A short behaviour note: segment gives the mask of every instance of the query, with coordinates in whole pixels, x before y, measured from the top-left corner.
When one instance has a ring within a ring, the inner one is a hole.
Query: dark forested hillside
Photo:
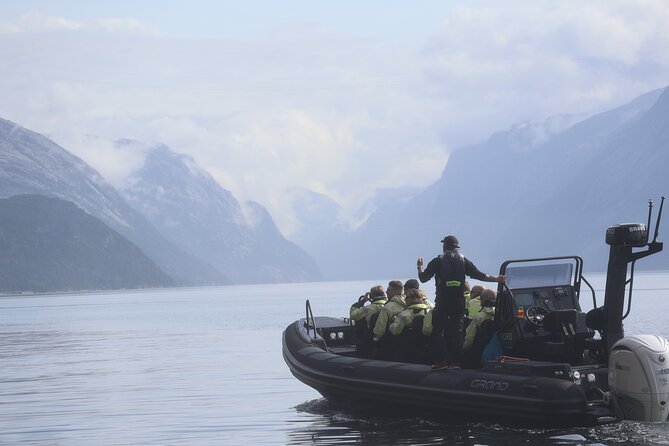
[[[64,200],[37,195],[19,195],[0,200],[0,293],[61,291],[161,287],[174,285],[173,280],[159,269],[142,251],[118,233],[110,229],[98,219],[88,214],[73,204]]]
[[[22,194],[34,194],[58,197],[71,202],[100,220],[136,245],[180,285],[224,284],[230,282],[226,276],[210,265],[171,244],[139,213],[126,203],[118,191],[95,170],[83,161],[46,137],[14,123],[0,118],[0,199]]]

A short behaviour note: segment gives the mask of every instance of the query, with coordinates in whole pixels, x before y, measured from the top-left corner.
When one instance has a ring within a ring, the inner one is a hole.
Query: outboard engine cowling
[[[615,225],[607,228],[605,241],[608,245],[615,246],[623,246],[644,247],[648,242],[648,231],[646,225],[638,223],[632,223],[630,224],[625,224]]]
[[[668,420],[669,410],[669,342],[663,337],[651,335],[641,335],[622,338],[614,344],[609,356],[608,371],[608,378],[612,402],[619,418],[640,421],[658,422]]]

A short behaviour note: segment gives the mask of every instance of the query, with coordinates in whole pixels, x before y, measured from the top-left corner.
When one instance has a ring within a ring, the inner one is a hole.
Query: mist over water
[[[555,429],[551,430],[511,428],[488,423],[460,421],[448,423],[412,418],[394,418],[334,406],[292,376],[281,357],[281,333],[286,326],[305,314],[304,299],[310,299],[315,315],[346,316],[351,303],[374,283],[369,281],[268,285],[259,285],[57,295],[0,297],[0,444],[65,445],[304,444],[414,444],[513,445],[568,444],[669,445],[669,425],[627,422],[593,428]],[[626,334],[656,334],[668,337],[669,273],[637,273],[631,313],[625,323]],[[597,291],[598,304],[602,304],[604,279],[602,275],[588,277]],[[580,299],[585,310],[592,307],[591,295],[584,290]],[[425,290],[433,293],[431,282]]]

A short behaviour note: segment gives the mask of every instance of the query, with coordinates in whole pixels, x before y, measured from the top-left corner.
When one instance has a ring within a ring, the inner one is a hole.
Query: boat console
[[[586,325],[586,315],[581,309],[579,298],[581,284],[584,279],[581,274],[583,262],[578,256],[506,261],[502,266],[499,272],[507,277],[506,284],[500,285],[500,291],[495,318],[500,329],[500,336],[505,354],[511,356],[519,356],[535,360],[567,362],[574,365],[583,364],[587,339],[593,338],[595,332]]]

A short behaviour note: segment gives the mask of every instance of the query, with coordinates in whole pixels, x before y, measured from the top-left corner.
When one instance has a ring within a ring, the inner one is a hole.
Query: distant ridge
[[[609,225],[631,222],[646,222],[648,200],[669,195],[669,89],[660,89],[645,94],[625,105],[581,121],[538,142],[532,133],[538,130],[537,126],[515,126],[508,131],[495,133],[485,143],[452,152],[440,179],[410,200],[396,200],[376,212],[355,232],[335,246],[323,246],[322,252],[334,259],[348,259],[339,263],[336,278],[358,279],[384,277],[406,278],[414,275],[415,259],[419,256],[434,256],[441,252],[440,240],[447,234],[457,234],[464,254],[470,257],[481,270],[494,274],[504,260],[521,258],[566,255],[579,255],[584,257],[586,271],[605,271],[609,247],[604,242],[605,230]],[[637,269],[669,269],[669,252],[640,261]],[[665,219],[660,240],[669,240],[669,220]]]
[[[198,166],[194,159],[187,155],[176,153],[164,145],[160,144],[148,150],[144,165],[129,180],[127,186],[122,191],[128,202],[148,218],[151,223],[174,244],[204,260],[239,283],[299,282],[319,280],[322,276],[315,260],[299,247],[286,239],[279,231],[267,210],[258,203],[250,202],[241,205],[231,193],[219,185],[210,174]],[[128,145],[140,143],[123,139],[119,144]]]
[[[49,139],[9,121],[0,118],[0,199],[19,194],[39,194],[56,197],[72,202],[100,220],[135,244],[179,285],[225,284],[230,282],[223,274],[202,260],[176,247],[163,236],[139,213],[127,204],[118,191],[103,179],[101,175],[83,161]]]
[[[493,274],[503,260],[561,255],[579,255],[584,258],[586,271],[605,271],[608,248],[603,241],[606,227],[617,223],[646,222],[648,198],[657,199],[669,192],[669,90],[661,89],[645,93],[627,104],[574,123],[571,117],[549,119],[543,123],[523,123],[492,135],[486,142],[452,152],[440,178],[424,190],[389,190],[367,208],[371,215],[354,233],[336,223],[337,204],[313,193],[296,193],[295,209],[302,220],[319,222],[312,231],[292,236],[317,256],[315,260],[280,234],[267,210],[255,202],[241,205],[190,159],[164,148],[151,154],[124,193],[131,205],[95,171],[47,138],[0,118],[0,198],[25,193],[53,195],[72,202],[133,242],[166,273],[175,279],[176,285],[263,282],[395,278],[406,279],[415,275],[415,260],[417,256],[430,257],[439,253],[444,234],[458,235],[464,252],[483,270]],[[669,252],[640,261],[640,269],[669,269]],[[665,220],[659,239],[669,240],[669,224]],[[322,264],[327,274],[323,278],[316,264]]]
[[[258,203],[249,202],[242,207],[230,192],[224,189],[190,157],[173,152],[160,143],[151,149],[149,145],[125,139],[116,142],[123,145],[139,144],[136,148],[147,154],[145,165],[131,178],[123,195],[104,180],[98,172],[47,138],[9,121],[0,119],[0,198],[23,194],[37,194],[57,197],[72,202],[101,221],[136,245],[179,285],[216,285],[232,283],[267,283],[313,281],[322,279],[316,260],[281,234],[266,209]]]
[[[149,288],[174,286],[174,280],[162,271],[138,248],[118,233],[110,229],[98,219],[91,216],[73,204],[60,199],[36,195],[19,195],[0,200],[0,293],[69,291]]]

